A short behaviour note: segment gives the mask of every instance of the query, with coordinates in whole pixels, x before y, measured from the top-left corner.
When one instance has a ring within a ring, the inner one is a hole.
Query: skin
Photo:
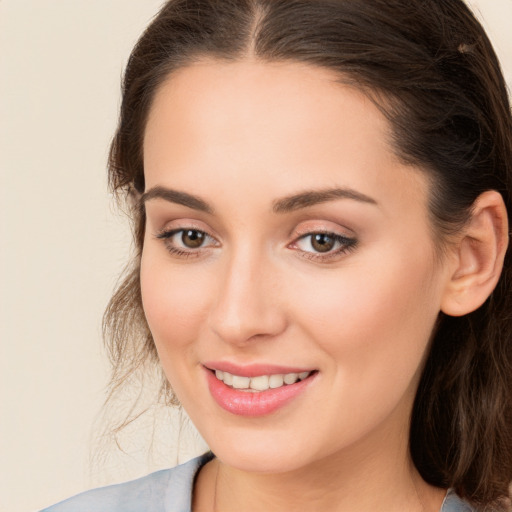
[[[204,60],[175,72],[158,91],[148,119],[144,143],[146,192],[160,186],[198,196],[211,207],[210,213],[160,198],[146,196],[147,225],[141,264],[143,307],[166,375],[184,408],[217,457],[200,472],[195,491],[194,510],[223,510],[438,511],[445,491],[428,486],[414,469],[407,449],[410,412],[432,331],[453,274],[453,258],[437,258],[427,207],[429,184],[422,170],[400,163],[389,143],[390,126],[372,102],[362,93],[338,82],[330,71],[294,63],[271,64],[248,60],[232,63]],[[319,372],[305,392],[274,413],[256,418],[239,417],[220,408],[209,393],[202,364],[213,359],[244,364],[258,362],[310,368]],[[308,190],[322,190],[334,187],[347,188],[372,199],[374,203],[348,198],[338,198],[284,213],[272,211],[275,201]],[[306,234],[327,231],[356,241],[354,247],[323,260]],[[181,234],[166,239],[158,238],[163,230],[194,229],[209,234],[203,247],[184,249]],[[187,254],[171,253],[176,246]]]

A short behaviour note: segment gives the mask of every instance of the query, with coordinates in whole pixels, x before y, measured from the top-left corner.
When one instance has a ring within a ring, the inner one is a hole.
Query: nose
[[[249,250],[245,250],[233,255],[229,260],[224,262],[223,271],[219,273],[217,295],[209,315],[209,327],[216,335],[226,342],[241,346],[256,339],[266,339],[274,337],[284,331],[286,327],[286,315],[279,296],[279,279],[276,271],[270,263]]]

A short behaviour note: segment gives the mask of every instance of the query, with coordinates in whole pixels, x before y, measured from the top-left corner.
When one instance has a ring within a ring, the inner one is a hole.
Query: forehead
[[[403,188],[406,183],[423,192],[423,173],[415,172],[400,162],[391,147],[391,127],[374,103],[362,92],[341,82],[340,76],[327,69],[293,62],[272,63],[259,61],[228,62],[205,60],[181,69],[172,74],[157,91],[147,122],[144,144],[144,162],[147,187],[165,184],[187,187],[192,183],[198,192],[209,190],[221,182],[248,192],[256,190],[261,182],[269,181],[276,195],[286,195],[293,184],[298,188],[318,188],[324,186],[347,186],[369,195],[391,186]]]
[[[307,124],[315,131],[324,128],[327,122],[330,133],[350,121],[350,116],[355,114],[360,121],[367,120],[367,129],[373,126],[383,134],[389,131],[389,125],[366,95],[353,87],[342,84],[343,77],[325,68],[294,62],[269,62],[258,60],[247,60],[232,62],[213,60],[203,60],[175,71],[158,89],[149,116],[146,135],[154,135],[150,130],[162,128],[162,121],[169,127],[169,116],[181,121],[181,131],[187,127],[198,129],[201,122],[205,122],[205,129],[218,131],[237,123],[248,128],[286,125],[286,133],[290,133],[291,124],[299,122],[296,128],[304,129]],[[240,132],[240,138],[249,131]]]
[[[361,91],[339,84],[340,77],[328,69],[292,62],[273,63],[249,60],[234,63],[214,60],[203,60],[175,71],[157,90],[146,126],[144,145],[145,151],[161,141],[177,150],[182,141],[198,137],[207,142],[215,135],[226,144],[239,144],[257,137],[260,150],[264,145],[285,143],[299,136],[321,144],[341,135],[355,140],[356,131],[345,129],[351,125],[355,128],[354,121],[373,138],[373,144],[386,144],[390,126],[369,99]]]

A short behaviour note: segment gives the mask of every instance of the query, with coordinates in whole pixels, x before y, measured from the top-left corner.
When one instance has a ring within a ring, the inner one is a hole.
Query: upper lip
[[[203,366],[210,370],[217,370],[230,373],[234,375],[246,377],[254,377],[264,375],[298,373],[314,371],[314,369],[310,368],[294,366],[288,366],[263,363],[255,363],[244,365],[239,364],[228,361],[209,361],[203,363]]]

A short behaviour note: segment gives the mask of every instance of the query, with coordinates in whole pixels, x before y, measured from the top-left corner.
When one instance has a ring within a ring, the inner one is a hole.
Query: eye
[[[334,236],[324,233],[315,233],[317,234],[312,234],[305,237],[305,240],[309,239],[308,244],[316,251],[322,253],[328,252],[332,250],[336,244],[336,240]]]
[[[311,259],[317,258],[321,259],[330,258],[344,253],[354,248],[357,242],[355,239],[346,237],[335,233],[325,232],[318,232],[314,233],[309,233],[300,237],[294,244],[295,247],[308,254],[305,256]]]
[[[180,240],[183,245],[188,248],[192,248],[192,249],[200,247],[204,242],[207,236],[205,233],[197,230],[182,230]]]
[[[179,229],[174,229],[161,232],[157,236],[158,239],[164,240],[167,250],[171,253],[180,256],[187,256],[198,255],[200,249],[217,246],[218,244],[216,240],[205,232],[194,228],[181,228]]]

